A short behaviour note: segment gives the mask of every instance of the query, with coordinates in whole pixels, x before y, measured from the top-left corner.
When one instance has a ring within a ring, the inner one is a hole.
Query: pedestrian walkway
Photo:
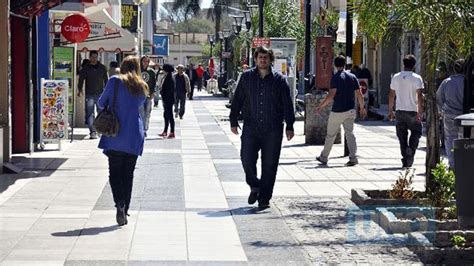
[[[63,151],[50,151],[15,157],[14,162],[25,170],[19,175],[0,174],[0,265],[145,265],[162,264],[245,265],[249,264],[268,265],[355,262],[389,262],[413,263],[418,261],[408,250],[400,245],[400,239],[391,239],[378,233],[376,237],[358,241],[345,236],[347,221],[341,220],[338,227],[320,227],[334,221],[323,217],[337,216],[355,208],[348,200],[351,188],[388,188],[400,173],[401,165],[394,125],[386,122],[366,122],[356,125],[355,133],[359,147],[360,165],[348,168],[343,166],[347,159],[342,157],[343,145],[334,145],[328,166],[319,166],[314,158],[321,151],[322,146],[304,146],[303,122],[295,123],[296,137],[290,142],[284,141],[272,208],[261,212],[246,204],[249,191],[239,159],[240,139],[230,132],[225,98],[213,97],[202,92],[196,95],[194,101],[188,101],[184,120],[176,120],[176,139],[163,139],[157,135],[163,130],[162,108],[153,110],[143,156],[139,158],[135,175],[129,223],[123,227],[116,226],[115,211],[108,181],[107,158],[96,148],[99,141],[86,139],[63,145]],[[415,160],[416,174],[415,183],[416,189],[423,189],[424,183],[423,171],[425,139],[422,139]],[[383,245],[388,252],[377,255],[382,250],[371,245]],[[328,234],[337,236],[335,242],[327,241]],[[325,214],[315,223],[315,215]],[[314,207],[308,215],[308,204]]]

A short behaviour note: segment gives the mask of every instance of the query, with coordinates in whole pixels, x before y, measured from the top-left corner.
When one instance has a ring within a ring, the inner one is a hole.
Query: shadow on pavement
[[[226,210],[216,211],[206,211],[197,213],[200,215],[203,215],[207,217],[215,218],[222,217],[233,216],[250,215],[264,213],[265,210],[261,210],[260,211],[258,207],[242,207],[238,208]]]
[[[70,230],[65,232],[56,232],[51,234],[52,236],[59,237],[76,237],[82,235],[97,235],[103,233],[111,232],[116,230],[120,228],[120,226],[116,225],[111,225],[113,226],[101,227],[95,227],[78,229],[74,230]]]
[[[14,156],[11,160],[14,165],[18,167],[23,170],[18,174],[0,174],[0,193],[5,191],[19,179],[23,179],[36,178],[47,177],[59,169],[59,167],[68,160],[64,158],[31,158],[20,156]]]

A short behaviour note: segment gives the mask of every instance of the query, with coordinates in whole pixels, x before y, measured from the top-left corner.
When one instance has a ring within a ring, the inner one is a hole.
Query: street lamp
[[[208,40],[210,44],[210,58],[212,58],[212,48],[214,44],[214,38],[213,34],[208,34]]]
[[[234,24],[233,22],[234,29],[234,33],[237,35],[241,32],[242,28],[242,22],[244,18],[244,16],[236,16],[232,17],[234,18]]]
[[[250,11],[243,11],[245,20],[246,30],[249,31],[250,31],[251,25],[252,24],[251,21],[251,16]]]
[[[228,43],[228,38],[230,37],[231,33],[232,32],[228,29],[224,29],[222,32],[222,34],[224,41],[224,50],[227,54],[228,47],[227,49]],[[228,58],[222,58],[222,60],[224,64],[224,69],[223,73],[224,77],[224,82],[228,81],[227,80],[227,61],[226,59]]]

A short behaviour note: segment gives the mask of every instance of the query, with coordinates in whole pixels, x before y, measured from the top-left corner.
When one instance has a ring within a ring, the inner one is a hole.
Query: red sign
[[[260,46],[269,48],[271,43],[270,40],[270,38],[266,38],[255,37],[252,41],[252,48],[255,48],[260,47]]]
[[[88,37],[90,33],[90,29],[89,22],[86,17],[79,14],[72,14],[64,19],[61,25],[61,32],[64,37],[69,41],[73,43],[83,42]]]
[[[333,63],[333,56],[332,37],[317,37],[316,42],[316,88],[321,89],[329,90],[331,85],[331,81],[333,69],[332,65]]]
[[[214,60],[211,56],[209,64],[209,70],[211,78],[212,80],[214,77],[214,71],[215,63],[214,65]]]

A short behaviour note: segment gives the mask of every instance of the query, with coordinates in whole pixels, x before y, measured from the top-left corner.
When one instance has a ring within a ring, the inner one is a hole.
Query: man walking
[[[198,78],[197,76],[196,69],[194,69],[194,65],[193,64],[189,64],[189,66],[187,70],[186,71],[187,76],[188,76],[190,81],[190,85],[189,100],[193,100],[194,87],[196,82]]]
[[[150,60],[148,56],[142,56],[140,61],[141,65],[141,76],[143,80],[147,83],[149,90],[149,94],[144,104],[139,108],[140,114],[142,118],[144,127],[144,134],[146,138],[147,132],[149,128],[149,123],[156,87],[156,74],[153,69],[149,67],[150,63]]]
[[[190,89],[190,82],[189,78],[184,72],[184,66],[180,64],[180,65],[177,66],[177,73],[175,74],[174,75],[176,91],[175,112],[175,117],[179,116],[180,119],[183,119],[183,116],[185,112],[185,108],[186,96],[189,93]]]
[[[462,114],[463,114],[464,86],[464,59],[459,59],[455,61],[453,68],[454,74],[443,80],[436,93],[437,98],[437,102],[443,113],[444,132],[446,153],[448,157],[450,169],[454,169],[454,158],[452,150],[453,146],[453,141],[457,138],[459,130],[457,126],[454,123],[454,118]]]
[[[316,158],[321,164],[326,165],[328,161],[328,158],[341,124],[343,125],[345,136],[349,150],[349,161],[344,165],[349,166],[354,166],[358,164],[356,139],[353,133],[354,123],[356,117],[355,102],[355,96],[357,96],[360,110],[360,114],[362,118],[366,117],[367,113],[364,106],[364,100],[359,87],[359,83],[354,74],[344,71],[344,68],[346,60],[344,56],[337,56],[334,61],[335,66],[338,72],[332,76],[331,83],[331,88],[329,93],[316,110],[317,113],[321,113],[327,105],[333,102],[332,109],[328,120],[327,133],[323,150],[320,155]]]
[[[412,167],[414,161],[414,157],[422,132],[422,126],[421,122],[423,111],[423,98],[422,91],[424,87],[421,76],[413,72],[416,62],[414,55],[406,55],[403,60],[404,70],[394,75],[391,82],[389,96],[388,113],[388,119],[392,120],[396,117],[396,128],[397,136],[399,141],[402,158],[402,167]],[[394,115],[394,99],[396,95],[396,112]],[[408,131],[410,131],[410,136],[408,139]]]
[[[248,200],[248,204],[254,204],[258,199],[258,205],[261,210],[268,208],[272,195],[276,177],[280,154],[283,135],[283,119],[286,123],[286,136],[289,141],[294,137],[293,125],[295,120],[294,111],[288,83],[282,75],[272,69],[271,65],[274,60],[273,50],[262,47],[258,47],[255,52],[256,63],[257,67],[243,73],[237,86],[235,95],[232,103],[230,115],[231,131],[238,136],[238,116],[242,113],[244,124],[242,133],[241,158],[246,177],[246,181],[251,190]],[[258,179],[256,165],[259,151],[261,151],[262,167],[261,179]]]
[[[197,87],[199,93],[202,89],[203,83],[204,69],[201,64],[199,64],[196,70],[197,82]]]
[[[105,66],[98,61],[98,51],[90,51],[89,57],[90,63],[84,66],[79,75],[78,88],[78,96],[82,98],[83,92],[83,86],[85,80],[85,109],[86,117],[85,115],[86,123],[89,127],[90,135],[90,139],[97,139],[97,134],[95,128],[93,127],[93,123],[95,116],[95,109],[96,105],[99,113],[99,107],[97,106],[97,102],[108,80],[108,74]]]

